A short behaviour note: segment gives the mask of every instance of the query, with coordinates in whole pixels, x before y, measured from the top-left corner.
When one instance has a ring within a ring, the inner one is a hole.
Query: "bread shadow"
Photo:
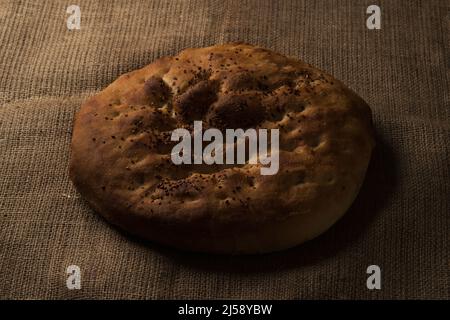
[[[326,232],[320,236],[301,245],[284,251],[258,255],[224,255],[184,252],[174,249],[165,247],[143,240],[132,238],[137,242],[146,246],[173,260],[175,263],[200,270],[222,272],[252,273],[259,272],[270,272],[314,264],[320,260],[331,258],[359,238],[365,231],[378,212],[382,209],[393,193],[396,183],[396,171],[394,154],[392,148],[382,137],[377,135],[377,145],[374,150],[366,175],[364,182],[357,197],[348,212],[334,225]]]

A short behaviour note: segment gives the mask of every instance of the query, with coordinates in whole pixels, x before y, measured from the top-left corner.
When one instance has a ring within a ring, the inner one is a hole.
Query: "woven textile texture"
[[[368,30],[366,8],[375,1],[325,0],[260,1],[256,0],[216,1],[95,1],[73,0],[81,8],[81,30],[69,31],[66,26],[68,1],[0,1],[0,299],[79,299],[83,298],[166,299],[198,298],[337,299],[449,299],[449,261],[450,201],[449,148],[450,110],[449,88],[450,44],[450,1],[376,1],[381,8],[381,30]],[[362,190],[348,213],[327,232],[318,238],[294,249],[269,255],[234,257],[186,253],[161,247],[129,237],[107,223],[90,209],[73,187],[68,177],[68,165],[73,117],[83,100],[106,86],[121,74],[143,66],[164,55],[172,55],[187,47],[198,47],[238,40],[263,46],[304,60],[336,76],[363,97],[372,108],[377,136],[377,145]],[[81,290],[68,290],[66,286],[66,267],[73,264],[81,268]],[[382,290],[367,290],[367,266],[379,265],[382,273]]]

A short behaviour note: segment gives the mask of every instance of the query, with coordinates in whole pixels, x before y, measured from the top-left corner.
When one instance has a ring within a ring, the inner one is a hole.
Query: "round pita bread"
[[[73,133],[70,175],[76,187],[98,213],[115,225],[135,235],[163,244],[187,250],[232,254],[269,252],[293,247],[324,232],[344,214],[355,198],[364,178],[374,144],[370,108],[361,98],[333,77],[303,62],[260,47],[239,43],[232,43],[203,48],[186,49],[174,57],[164,57],[143,68],[123,75],[102,91],[84,103],[76,116]],[[176,142],[171,141],[171,133],[179,127],[191,130],[194,120],[202,120],[205,128],[232,128],[279,129],[279,171],[273,175],[260,175],[261,164],[174,164],[171,160],[171,151]]]

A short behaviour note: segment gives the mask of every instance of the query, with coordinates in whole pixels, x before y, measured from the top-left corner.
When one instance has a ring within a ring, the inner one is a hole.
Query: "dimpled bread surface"
[[[232,43],[202,48],[187,49],[173,57],[164,57],[141,69],[124,74],[102,91],[84,103],[76,116],[73,131],[70,176],[78,190],[94,209],[111,223],[132,234],[162,244],[186,250],[232,254],[269,252],[293,247],[324,232],[346,212],[356,196],[364,178],[374,144],[370,107],[362,99],[335,78],[297,59],[288,57],[263,48],[241,43]],[[170,151],[177,142],[171,141],[171,134],[177,127],[191,131],[195,120],[203,121],[203,129],[279,129],[279,171],[273,175],[261,175],[261,164],[173,164]]]

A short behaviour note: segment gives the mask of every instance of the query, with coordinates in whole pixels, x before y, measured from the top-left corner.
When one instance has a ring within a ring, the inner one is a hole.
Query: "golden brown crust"
[[[175,57],[164,57],[141,69],[123,75],[101,92],[84,103],[75,120],[72,143],[71,178],[80,192],[98,212],[111,222],[134,234],[165,244],[185,249],[212,252],[243,253],[267,252],[294,246],[319,234],[329,228],[348,208],[356,195],[364,177],[374,143],[370,109],[364,101],[333,77],[298,60],[247,44],[234,43],[196,49],[186,49]],[[275,176],[261,176],[259,165],[174,165],[169,157],[174,142],[169,141],[172,130],[182,127],[190,129],[194,120],[204,120],[205,127],[228,128],[280,128],[280,170]]]

